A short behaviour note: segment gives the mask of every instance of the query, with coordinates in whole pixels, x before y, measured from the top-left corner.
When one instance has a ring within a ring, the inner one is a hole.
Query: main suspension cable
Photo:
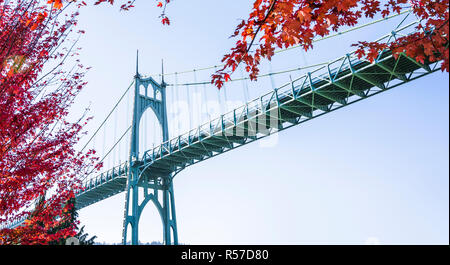
[[[126,90],[115,105],[104,120],[103,121],[97,129],[89,139],[86,143],[81,150],[81,152],[85,149],[90,142],[103,126],[112,114],[122,100],[128,92],[131,87],[134,83],[134,79],[133,81]]]

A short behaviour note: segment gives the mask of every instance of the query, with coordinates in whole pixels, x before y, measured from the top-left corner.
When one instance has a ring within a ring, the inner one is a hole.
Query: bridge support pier
[[[163,227],[163,235],[164,233],[163,240],[165,245],[178,245],[177,225],[176,223],[175,204],[174,197],[173,184],[171,180],[167,187],[167,188],[163,190],[163,205],[162,209],[163,217],[162,215]]]
[[[130,153],[129,163],[130,167],[127,181],[124,220],[122,240],[125,245],[127,242],[127,234],[128,226],[131,225],[131,244],[135,245],[139,244],[139,221],[141,213],[148,202],[152,201],[160,214],[163,226],[163,241],[165,245],[178,244],[178,240],[175,209],[175,204],[173,186],[173,181],[174,173],[163,173],[169,175],[164,175],[156,177],[149,168],[152,162],[147,162],[140,160],[139,153],[139,124],[144,112],[149,108],[154,112],[161,126],[163,139],[163,143],[169,139],[166,105],[166,85],[163,78],[160,85],[152,77],[146,78],[142,78],[138,71],[138,60],[136,66],[135,85],[135,91]],[[141,187],[143,188],[144,194],[142,202],[140,202],[139,193]],[[153,88],[151,92],[148,91],[149,86]],[[160,191],[162,194],[161,199],[158,197]]]
[[[148,202],[153,202],[160,215],[163,227],[163,244],[168,245],[178,245],[178,239],[176,217],[173,185],[171,177],[163,178],[157,181],[162,185],[156,185],[157,188],[148,188],[148,182],[142,184],[144,193],[143,201],[139,203],[139,185],[131,185],[126,193],[131,195],[131,199],[127,194],[127,199],[131,200],[126,204],[124,226],[122,243],[127,245],[127,235],[128,225],[131,225],[131,245],[139,245],[139,223],[141,214]],[[159,192],[162,192],[162,200],[159,199]],[[129,207],[131,202],[131,216],[129,213]],[[150,189],[152,193],[148,193]]]

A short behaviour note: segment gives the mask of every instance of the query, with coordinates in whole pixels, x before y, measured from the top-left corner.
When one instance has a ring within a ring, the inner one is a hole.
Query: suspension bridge
[[[114,142],[109,150],[105,151],[101,163],[109,157],[115,165],[101,174],[89,175],[82,180],[83,190],[76,194],[78,210],[125,191],[125,200],[123,222],[122,243],[126,245],[129,232],[131,236],[131,244],[139,244],[139,222],[142,211],[149,202],[153,203],[160,215],[163,227],[163,241],[165,245],[178,244],[177,224],[173,183],[175,176],[185,168],[206,160],[333,111],[342,108],[439,70],[438,62],[430,62],[420,63],[404,54],[395,57],[387,49],[373,62],[358,58],[354,52],[325,63],[261,75],[260,77],[271,77],[272,86],[269,92],[263,94],[252,100],[248,100],[249,95],[246,78],[235,78],[231,82],[241,82],[246,100],[245,104],[236,106],[212,119],[207,115],[207,121],[192,127],[189,113],[189,130],[184,133],[169,131],[168,106],[168,90],[172,88],[177,91],[179,87],[185,87],[187,92],[187,103],[191,101],[189,87],[205,87],[210,81],[198,82],[196,74],[202,71],[212,70],[217,67],[211,67],[184,72],[165,74],[162,70],[160,83],[151,77],[142,76],[139,71],[137,58],[134,80],[99,127],[88,140],[82,150],[91,144],[95,146],[95,137],[102,127],[107,134],[104,124],[114,114],[114,123],[121,119],[114,112],[121,101],[132,92],[133,106],[128,103],[126,117],[132,116],[131,123],[127,125],[124,133],[119,138],[114,132]],[[148,109],[153,112],[160,127],[161,144],[149,148],[142,140],[142,133],[147,131],[144,114]],[[399,36],[403,36],[414,32],[417,21],[406,24],[408,13],[391,33],[376,41],[391,43]],[[290,74],[284,85],[274,86],[273,76],[284,74],[306,69],[313,69],[293,79]],[[178,76],[189,72],[194,74],[194,82],[178,83]],[[128,155],[123,162],[116,162],[115,152]],[[174,77],[174,83],[165,82],[169,76]],[[7,226],[12,227],[22,224],[21,220]],[[221,95],[226,98],[226,90],[217,94],[220,100]],[[129,153],[121,150],[123,144]]]

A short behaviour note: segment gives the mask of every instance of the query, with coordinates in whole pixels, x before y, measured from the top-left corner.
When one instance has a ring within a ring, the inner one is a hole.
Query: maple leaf
[[[408,0],[390,0],[383,3],[379,0],[324,0],[312,1],[290,0],[279,1],[273,0],[255,0],[252,8],[247,19],[240,22],[231,37],[237,38],[236,44],[228,54],[224,55],[222,61],[225,65],[225,69],[218,70],[212,77],[212,82],[219,88],[223,85],[223,81],[229,79],[225,74],[231,75],[237,68],[237,64],[242,63],[246,65],[245,69],[249,74],[250,79],[257,80],[258,66],[262,58],[271,59],[275,48],[288,48],[298,44],[303,47],[305,51],[311,49],[314,38],[318,36],[327,36],[331,30],[336,31],[345,26],[350,27],[355,26],[364,16],[372,18],[379,13],[384,18],[392,12],[398,13],[407,8]],[[424,38],[398,37],[396,41],[389,46],[368,42],[359,42],[356,54],[359,58],[365,57],[368,61],[373,61],[383,49],[400,50],[406,50],[407,54],[421,62],[428,60],[442,60],[442,69],[449,69],[448,48],[448,8],[449,0],[435,1],[431,4],[425,4],[429,1],[411,0],[412,12],[426,24],[435,29],[429,39]],[[247,46],[243,47],[243,43],[247,43],[248,38],[252,39],[251,46],[258,47],[250,51]],[[258,32],[260,36],[259,43],[254,39]],[[424,50],[419,52],[417,48]],[[434,17],[429,16],[434,13]]]
[[[83,78],[85,73],[81,64],[76,65],[70,77],[62,67],[66,59],[65,53],[70,53],[70,48],[65,52],[64,38],[76,24],[76,14],[69,14],[64,22],[58,22],[54,17],[48,16],[56,9],[62,7],[63,1],[48,1],[41,4],[40,0],[29,0],[29,5],[17,5],[6,2],[2,3],[0,22],[0,45],[5,48],[0,54],[0,135],[0,170],[1,174],[0,197],[0,223],[28,217],[28,221],[22,226],[15,229],[0,229],[0,244],[46,244],[54,240],[72,235],[77,226],[71,226],[55,234],[49,233],[48,229],[54,228],[58,223],[55,219],[66,215],[61,206],[70,198],[70,190],[78,190],[77,178],[84,168],[92,166],[94,159],[91,154],[81,155],[73,149],[78,140],[84,123],[82,118],[79,123],[67,123],[68,109],[84,84]],[[52,79],[60,87],[57,91],[45,92],[46,88]],[[51,72],[44,71],[47,61],[58,66]],[[40,198],[41,203],[28,212],[22,209],[33,208],[33,202]],[[59,129],[50,130],[52,124],[59,124]],[[48,192],[53,187],[55,192]]]
[[[170,21],[167,17],[163,17],[161,21],[163,25],[170,25]]]

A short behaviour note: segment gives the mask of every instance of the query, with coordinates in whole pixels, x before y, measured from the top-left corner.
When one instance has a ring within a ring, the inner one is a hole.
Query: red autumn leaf
[[[73,195],[79,185],[77,179],[93,162],[92,154],[86,155],[77,153],[74,148],[84,124],[84,118],[78,123],[67,122],[68,109],[76,96],[84,85],[85,70],[78,63],[69,76],[63,67],[65,60],[64,54],[71,52],[63,50],[70,44],[64,44],[65,37],[76,24],[76,14],[71,14],[63,23],[48,15],[53,13],[52,6],[39,0],[29,0],[27,5],[18,5],[3,1],[0,10],[0,43],[3,48],[0,54],[0,122],[0,225],[24,217],[29,217],[24,225],[14,229],[0,229],[0,244],[45,244],[74,235],[77,221],[73,220],[68,226],[53,233],[52,230],[60,225],[58,218],[67,218],[67,208],[62,207]],[[56,82],[59,88],[53,91],[45,91],[50,82]],[[58,65],[52,72],[45,71],[47,62]],[[61,7],[62,1],[48,1],[54,8]],[[35,206],[32,204],[37,201],[41,202]],[[51,56],[55,52],[60,56]],[[55,192],[49,192],[52,187]]]
[[[427,60],[442,60],[442,69],[449,70],[448,42],[449,0],[440,1],[408,0],[391,0],[384,2],[377,0],[320,0],[316,1],[298,0],[255,0],[252,8],[247,19],[239,23],[232,36],[237,38],[235,46],[222,59],[225,65],[224,69],[217,71],[212,77],[212,83],[221,86],[228,76],[236,70],[238,64],[243,63],[252,80],[257,80],[258,66],[262,58],[271,59],[275,48],[287,48],[299,44],[306,51],[313,47],[313,40],[318,36],[325,36],[346,26],[351,27],[355,25],[365,17],[371,18],[378,14],[384,17],[392,12],[397,13],[412,7],[413,14],[418,17],[427,28],[434,28],[433,33],[428,35],[402,37],[398,36],[397,41],[386,46],[371,42],[362,42],[358,44],[357,56],[373,61],[382,50],[388,48],[395,53],[404,51],[420,62]],[[249,46],[257,48],[250,50]]]

